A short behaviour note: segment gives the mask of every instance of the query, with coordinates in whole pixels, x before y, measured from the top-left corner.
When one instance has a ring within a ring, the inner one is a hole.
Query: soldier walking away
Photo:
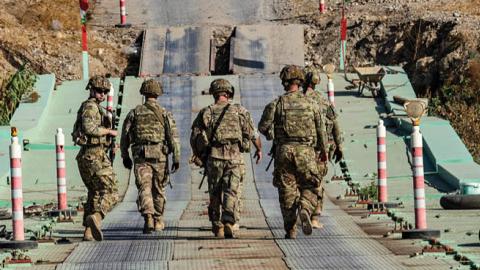
[[[283,68],[280,75],[286,93],[274,100],[265,107],[258,129],[268,140],[273,140],[274,148],[274,174],[273,185],[278,189],[279,199],[282,215],[284,220],[285,238],[289,239],[296,238],[296,223],[298,214],[302,224],[302,230],[305,235],[310,235],[312,231],[311,216],[318,204],[317,189],[321,184],[322,176],[316,160],[317,153],[325,157],[325,129],[319,106],[313,103],[311,99],[306,97],[301,90],[305,77],[302,69],[298,66],[290,65]]]
[[[109,128],[111,124],[107,115],[104,110],[100,105],[104,100],[110,90],[111,84],[105,76],[94,76],[89,81],[86,88],[90,95],[88,99],[82,103],[80,108],[77,113],[77,118],[73,128],[72,137],[75,144],[81,146],[81,148],[76,158],[81,177],[88,191],[87,201],[84,207],[83,227],[85,225],[84,241],[103,240],[103,235],[101,229],[101,221],[117,202],[118,199],[116,181],[111,162],[108,157],[107,152],[107,148],[110,143],[108,136],[117,136],[117,131]]]
[[[328,156],[328,160],[338,163],[343,157],[342,144],[342,138],[335,110],[331,103],[320,93],[315,90],[315,86],[320,83],[320,75],[318,71],[314,70],[306,71],[306,78],[304,88],[304,92],[306,96],[312,98],[315,103],[319,105],[325,125],[327,138],[326,147],[326,152]],[[318,202],[317,206],[311,217],[312,227],[319,229],[323,227],[319,220],[323,208],[324,188],[322,183],[317,190]],[[320,170],[322,175],[325,176],[328,171],[327,160],[318,159]]]
[[[257,164],[262,159],[261,145],[259,136],[255,134],[254,124],[249,112],[242,106],[229,101],[234,95],[234,88],[226,79],[216,79],[210,84],[209,93],[213,95],[215,103],[201,110],[192,124],[192,130],[190,140],[193,153],[191,162],[205,169],[208,182],[208,188],[210,200],[208,208],[209,219],[212,223],[212,231],[217,238],[235,238],[234,231],[234,225],[238,220],[239,195],[245,171],[242,153],[250,152],[251,141],[256,149],[255,156]]]
[[[178,133],[173,115],[157,103],[157,97],[161,95],[163,91],[161,84],[155,80],[151,79],[144,82],[140,89],[140,93],[145,96],[145,102],[129,112],[123,124],[120,146],[121,150],[121,154],[125,168],[134,170],[138,192],[137,206],[145,221],[143,232],[147,234],[153,231],[161,231],[165,228],[163,217],[166,200],[166,184],[171,185],[169,181],[169,176],[168,155],[172,153],[172,159],[171,174],[179,169],[180,153],[180,143]],[[130,145],[133,158],[133,163],[128,150]]]

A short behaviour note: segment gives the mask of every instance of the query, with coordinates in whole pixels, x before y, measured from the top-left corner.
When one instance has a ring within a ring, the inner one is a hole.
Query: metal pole
[[[12,207],[13,239],[16,241],[21,241],[25,240],[24,233],[23,203],[22,178],[21,151],[21,147],[18,141],[17,132],[15,128],[12,128],[11,137],[11,144],[9,148],[10,156],[11,190]]]
[[[65,139],[62,128],[58,128],[57,133],[55,137],[56,147],[56,155],[57,175],[57,179],[58,201],[58,210],[67,210],[67,196],[66,173],[65,151],[64,147],[65,143]]]
[[[347,29],[347,20],[345,16],[345,1],[343,1],[342,11],[341,26],[341,39],[340,58],[340,65],[339,70],[344,70],[345,68],[346,49]]]
[[[334,90],[334,86],[333,79],[329,77],[328,80],[327,87],[328,99],[332,106],[335,106]]]
[[[414,197],[415,219],[415,223],[416,229],[427,229],[426,212],[425,192],[424,185],[424,178],[423,155],[423,150],[422,135],[420,132],[420,126],[413,126],[413,132],[411,136],[412,147],[413,165]]]
[[[88,5],[88,0],[79,0],[80,6],[80,13],[81,21],[82,27],[81,25],[82,37],[82,74],[83,80],[88,80],[89,76],[89,59],[87,41],[87,37],[86,18],[86,14],[88,9],[89,3]]]
[[[326,11],[325,0],[320,0],[319,3],[319,10],[321,14],[325,14]]]
[[[378,186],[377,184],[378,192],[378,202],[388,202],[387,179],[387,164],[386,141],[386,129],[383,120],[379,120],[377,130],[377,152],[378,174]]]

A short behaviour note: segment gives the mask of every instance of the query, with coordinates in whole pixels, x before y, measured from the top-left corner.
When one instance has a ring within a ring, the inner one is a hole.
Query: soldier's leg
[[[223,193],[222,214],[222,222],[225,227],[225,238],[233,238],[234,236],[233,230],[234,232],[233,226],[237,219],[236,215],[238,212],[237,210],[239,197],[238,196],[238,192],[240,185],[242,174],[240,165],[241,165],[239,161],[229,161],[224,171],[224,174],[222,178],[222,189]]]
[[[209,219],[212,223],[212,232],[218,237],[223,237],[223,225],[221,221],[221,207],[222,191],[221,178],[223,175],[224,165],[224,161],[212,159],[209,159],[207,166],[208,166],[208,179],[209,203],[208,209]]]
[[[243,208],[244,201],[242,200],[245,199],[241,196],[243,196],[244,183],[246,174],[245,164],[241,164],[240,166],[241,176],[239,187],[237,191],[237,195],[238,199],[237,201],[237,205],[235,209],[235,211],[236,209],[234,230],[238,230],[239,228],[239,224],[241,212],[242,212]]]
[[[138,190],[137,206],[142,216],[150,215],[154,215],[155,211],[154,206],[152,195],[152,188],[153,168],[148,163],[144,162],[145,163],[138,163],[134,165],[134,172],[136,181],[136,185]]]
[[[98,200],[99,195],[92,181],[94,178],[94,173],[89,170],[88,165],[80,159],[79,159],[77,164],[78,166],[81,178],[87,189],[87,199],[83,207],[84,209],[83,222],[82,224],[85,228],[83,240],[86,241],[93,241],[94,239],[91,230],[91,228],[87,226],[87,222],[86,221],[88,216],[94,214],[94,202]],[[97,198],[94,197],[97,196]]]
[[[154,208],[155,211],[154,216],[155,230],[159,231],[163,230],[164,226],[163,215],[166,202],[166,189],[167,181],[166,174],[165,170],[168,169],[165,162],[160,162],[155,164],[152,164],[154,169],[153,172],[153,183],[152,192]]]

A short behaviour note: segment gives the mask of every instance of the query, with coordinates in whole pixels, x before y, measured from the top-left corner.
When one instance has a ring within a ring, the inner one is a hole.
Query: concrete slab
[[[245,25],[243,26],[237,26],[235,30],[235,36],[233,39],[233,51],[229,52],[233,55],[233,72],[237,74],[247,73],[246,74],[262,72],[261,73],[279,72],[286,64],[304,65],[304,38],[302,25]]]

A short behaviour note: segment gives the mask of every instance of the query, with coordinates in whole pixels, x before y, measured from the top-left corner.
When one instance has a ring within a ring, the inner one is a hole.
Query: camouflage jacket
[[[190,140],[192,150],[194,155],[202,159],[206,158],[205,154],[208,147],[211,147],[210,157],[226,160],[243,160],[241,153],[250,151],[250,142],[255,139],[255,128],[250,114],[242,105],[224,102],[218,102],[202,109],[193,122]],[[214,127],[228,103],[230,105],[219,123],[215,134],[212,134]]]
[[[73,138],[77,144],[90,146],[93,145],[104,145],[108,144],[106,136],[108,132],[106,120],[106,114],[101,106],[97,102],[95,98],[90,98],[83,102],[80,108],[77,113],[77,119],[74,126],[74,131],[72,134],[73,137],[76,132],[79,136],[79,138]]]
[[[338,147],[340,147],[343,141],[337,119],[337,114],[334,107],[332,105],[322,94],[310,88],[305,92],[305,96],[312,98],[315,103],[319,104],[325,124],[327,138],[329,143],[333,142]]]
[[[120,145],[122,159],[130,156],[128,150],[132,145],[132,154],[135,162],[140,162],[144,159],[155,159],[159,161],[167,161],[167,154],[172,154],[173,162],[175,163],[180,161],[180,140],[175,121],[172,114],[159,105],[156,101],[147,100],[144,104],[138,106],[130,111],[126,117],[123,124]],[[145,105],[146,104],[150,107],[154,107],[160,115],[160,120],[153,111]]]
[[[312,99],[306,98],[300,90],[293,92],[288,92],[271,102],[265,107],[260,121],[258,127],[259,132],[263,134],[267,140],[273,140],[276,145],[294,142],[313,146],[317,151],[324,151],[326,140],[325,128],[323,118],[319,106],[312,101]]]

